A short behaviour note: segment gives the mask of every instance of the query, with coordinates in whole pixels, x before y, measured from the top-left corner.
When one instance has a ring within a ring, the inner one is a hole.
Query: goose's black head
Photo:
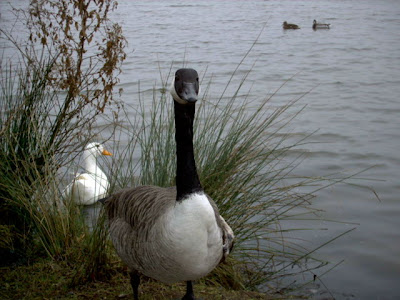
[[[175,101],[181,104],[186,104],[190,103],[194,104],[198,99],[199,87],[199,79],[197,71],[193,69],[188,68],[184,68],[176,71],[174,80],[172,84],[170,92]]]

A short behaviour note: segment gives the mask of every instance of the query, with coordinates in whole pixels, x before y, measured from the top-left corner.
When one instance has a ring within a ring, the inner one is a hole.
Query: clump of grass
[[[16,79],[12,73],[6,73],[6,77],[2,81],[0,103],[1,118],[0,129],[1,133],[0,138],[0,168],[2,175],[0,180],[1,214],[1,221],[3,226],[10,226],[14,228],[13,247],[17,256],[24,256],[17,253],[23,249],[29,249],[30,234],[33,230],[33,223],[29,213],[30,209],[26,206],[32,203],[31,196],[34,192],[36,183],[45,176],[45,171],[55,170],[50,163],[55,149],[47,143],[47,122],[50,116],[52,96],[46,92],[46,77],[51,67],[51,61],[45,66],[35,68],[25,73],[21,71]],[[2,259],[8,256],[4,255]]]
[[[78,207],[73,202],[65,202],[61,195],[62,187],[59,176],[60,168],[70,166],[70,158],[68,151],[64,152],[63,147],[67,144],[82,148],[92,136],[88,135],[83,139],[72,141],[74,134],[78,128],[73,125],[64,124],[61,131],[63,134],[52,141],[52,126],[57,118],[52,114],[59,108],[57,94],[47,88],[47,77],[52,66],[52,61],[48,61],[44,66],[26,71],[20,70],[17,76],[12,77],[10,72],[1,82],[2,94],[0,98],[1,124],[0,147],[0,198],[1,228],[5,235],[4,243],[1,244],[1,263],[5,265],[15,262],[31,262],[44,255],[55,261],[67,260],[74,264],[80,272],[74,278],[83,281],[82,277],[98,276],[102,269],[106,268],[105,257],[109,251],[105,251],[106,243],[104,226],[99,224],[93,232],[89,232],[84,223]]]
[[[28,10],[14,10],[17,22],[21,20],[28,32],[26,41],[20,41],[4,28],[0,29],[2,36],[16,51],[20,64],[2,59],[0,107],[0,174],[0,229],[7,234],[7,242],[0,244],[0,264],[11,264],[15,262],[26,262],[44,255],[54,260],[75,260],[77,266],[82,266],[85,270],[81,277],[93,277],[105,263],[105,234],[102,226],[92,232],[88,232],[74,203],[64,203],[61,196],[62,180],[60,173],[71,167],[71,161],[97,133],[93,126],[106,107],[117,104],[114,100],[114,88],[118,82],[119,66],[125,58],[124,48],[126,41],[119,26],[108,19],[108,13],[116,8],[116,1],[108,0],[98,2],[79,0],[73,2],[45,0],[29,2]]]

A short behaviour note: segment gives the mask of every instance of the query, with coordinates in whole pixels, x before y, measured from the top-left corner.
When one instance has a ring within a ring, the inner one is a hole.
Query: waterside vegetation
[[[161,80],[161,86],[148,95],[139,93],[130,108],[114,99],[120,68],[125,56],[124,48],[126,44],[121,28],[108,19],[107,14],[115,8],[116,2],[111,0],[97,1],[84,0],[66,1],[32,1],[27,12],[22,12],[28,22],[30,33],[29,43],[22,46],[9,32],[1,32],[19,50],[22,64],[17,68],[2,61],[0,107],[0,183],[1,280],[5,283],[0,289],[5,298],[41,297],[78,298],[125,298],[130,292],[125,268],[116,256],[108,238],[103,214],[92,231],[87,228],[79,206],[62,199],[63,185],[71,170],[76,168],[76,157],[88,142],[101,137],[107,141],[114,158],[110,163],[103,162],[111,185],[110,192],[129,186],[148,184],[162,186],[175,185],[175,147],[172,102],[167,91],[169,74]],[[295,176],[293,172],[303,158],[293,155],[295,149],[308,140],[288,141],[285,129],[301,110],[292,109],[302,96],[278,107],[269,105],[273,95],[253,103],[246,97],[240,96],[250,70],[228,96],[226,92],[238,75],[234,72],[219,97],[210,95],[211,80],[202,82],[204,92],[196,113],[194,147],[200,180],[205,190],[217,203],[221,214],[231,226],[237,238],[234,251],[228,260],[200,282],[199,296],[218,300],[224,288],[222,299],[262,299],[279,298],[283,293],[286,300],[295,286],[286,284],[290,277],[303,272],[309,281],[315,280],[318,271],[328,264],[312,256],[316,249],[306,249],[288,234],[299,229],[286,229],[282,224],[289,220],[318,218],[319,211],[313,208],[312,201],[317,190],[345,180],[349,177],[340,175],[314,178]],[[182,294],[183,286],[177,285],[170,287],[148,280],[142,287],[143,299],[153,299],[154,290],[167,298]],[[275,295],[271,297],[254,292],[261,289]],[[94,126],[100,119],[104,126]]]

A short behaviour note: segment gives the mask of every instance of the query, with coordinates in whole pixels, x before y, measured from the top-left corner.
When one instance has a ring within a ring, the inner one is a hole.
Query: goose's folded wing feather
[[[140,228],[145,227],[150,228],[157,220],[154,216],[161,216],[167,209],[176,202],[176,191],[175,187],[165,188],[154,186],[140,186],[134,188],[124,189],[109,197],[105,201],[106,209],[110,223],[117,219],[121,219],[132,227]]]
[[[221,228],[223,236],[223,260],[227,257],[232,250],[234,245],[234,241],[235,237],[233,231],[222,216],[219,213],[218,207],[214,201],[211,197],[207,195],[207,197],[210,203],[214,210],[217,223],[220,228]]]

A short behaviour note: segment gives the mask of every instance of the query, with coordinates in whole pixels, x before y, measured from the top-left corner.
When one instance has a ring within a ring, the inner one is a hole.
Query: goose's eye
[[[96,143],[96,147],[99,148],[101,146],[97,144]]]
[[[199,78],[197,76],[196,81],[199,82]]]
[[[175,76],[175,81],[179,81],[180,80],[179,76]]]

